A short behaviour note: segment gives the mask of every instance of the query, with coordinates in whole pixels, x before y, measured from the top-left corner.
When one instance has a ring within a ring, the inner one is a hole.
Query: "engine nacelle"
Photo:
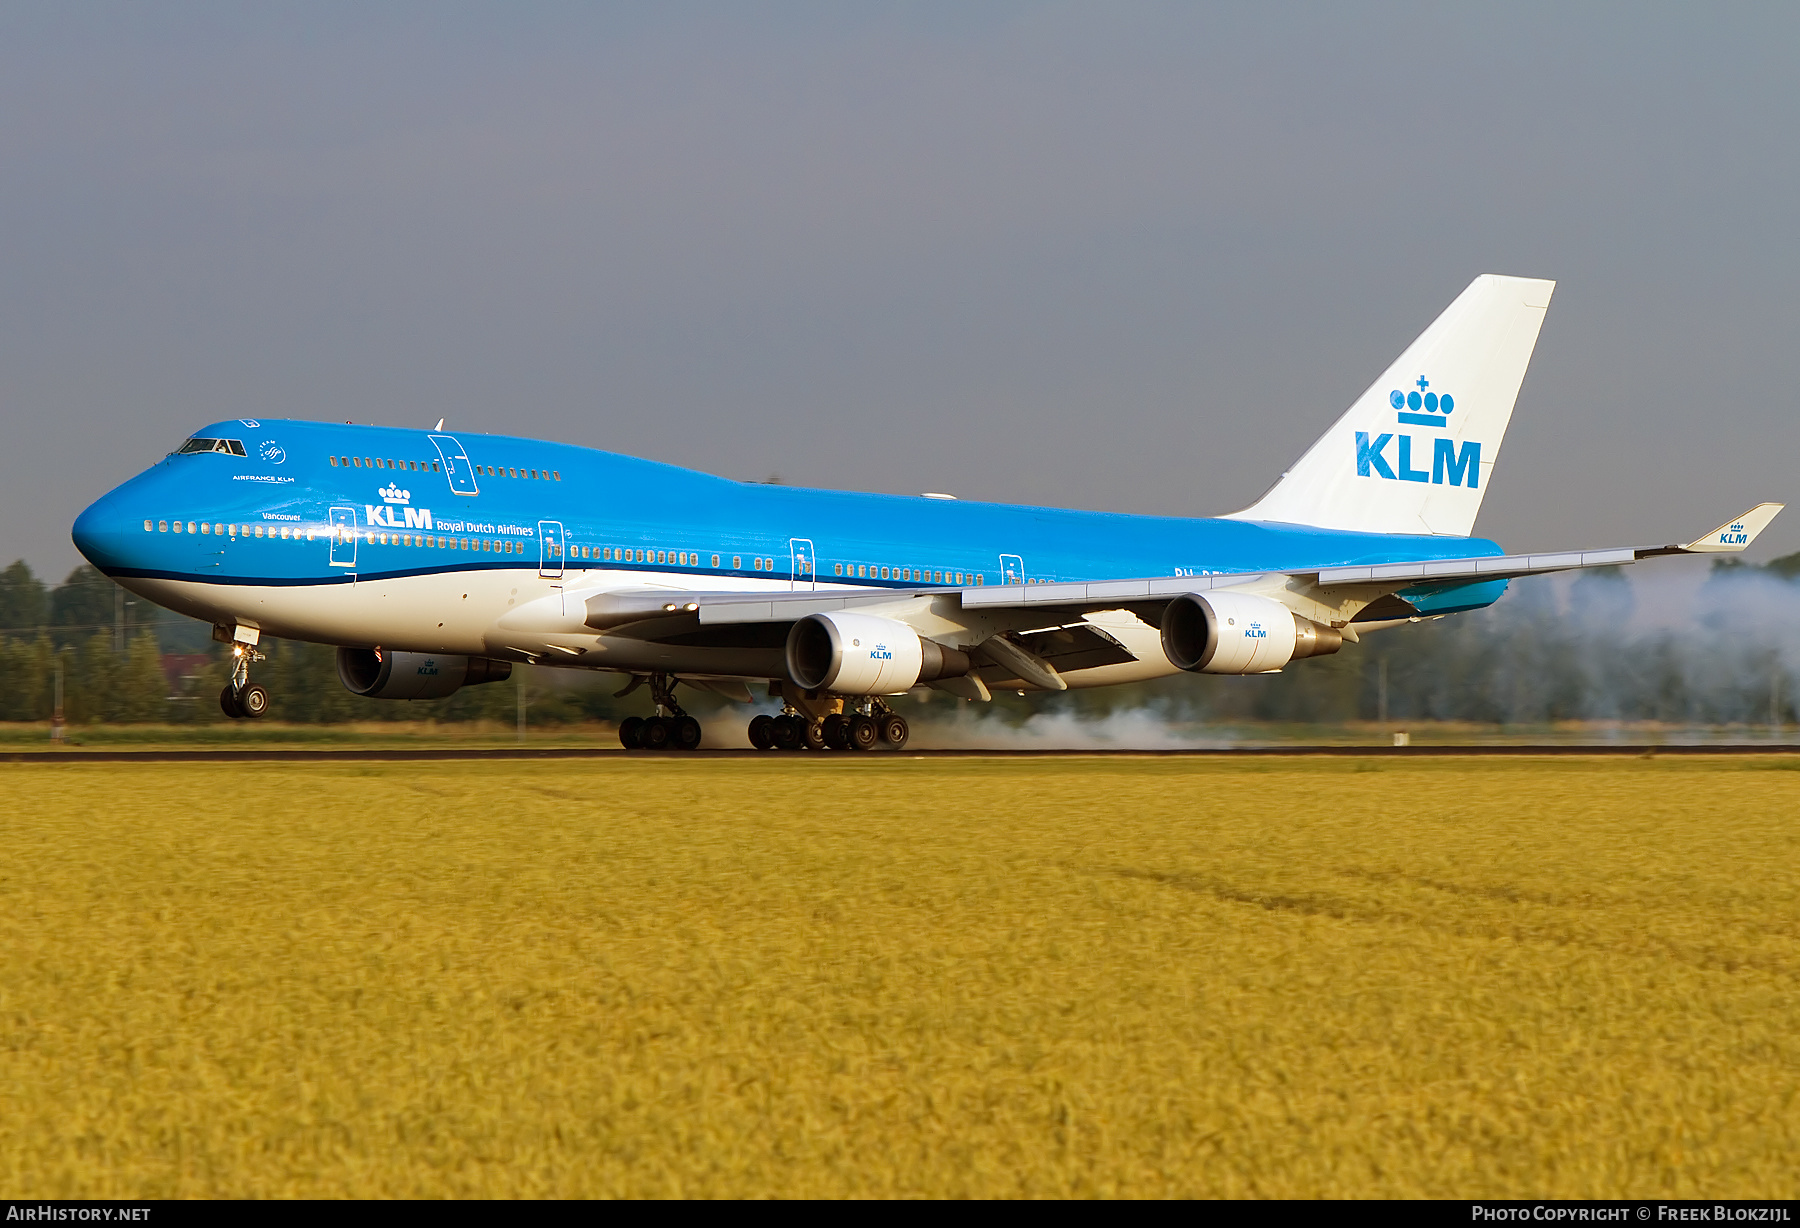
[[[481,657],[392,651],[380,648],[370,649],[339,647],[336,655],[337,669],[341,682],[351,693],[370,698],[401,700],[435,699],[448,696],[463,686],[502,681],[511,676],[512,663]]]
[[[1163,613],[1161,634],[1164,650],[1172,664],[1186,671],[1225,674],[1251,674],[1280,669],[1291,660],[1334,653],[1342,647],[1342,633],[1303,618],[1271,598],[1228,591],[1184,595],[1171,601]]]
[[[967,674],[971,666],[967,654],[922,638],[903,622],[879,616],[847,612],[813,614],[796,622],[789,634],[786,649],[788,672],[792,682],[804,689],[860,695],[884,695],[902,693],[918,683]]]

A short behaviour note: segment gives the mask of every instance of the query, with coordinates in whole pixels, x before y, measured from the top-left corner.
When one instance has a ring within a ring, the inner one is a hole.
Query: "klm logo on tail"
[[[1416,381],[1417,389],[1406,394],[1394,389],[1389,395],[1390,405],[1400,412],[1397,419],[1404,424],[1419,425],[1442,429],[1448,426],[1448,417],[1455,407],[1452,395],[1426,391],[1430,382],[1422,376]]]
[[[1467,440],[1458,451],[1455,441],[1443,437],[1431,438],[1432,458],[1431,470],[1413,468],[1415,437],[1409,434],[1384,433],[1372,438],[1368,431],[1355,431],[1357,476],[1443,485],[1478,487],[1481,444]],[[1428,391],[1429,381],[1422,376],[1416,382],[1418,388],[1406,393],[1394,389],[1388,397],[1400,423],[1446,430],[1455,405],[1452,395]],[[1390,464],[1387,453],[1390,443],[1395,448],[1394,464]]]

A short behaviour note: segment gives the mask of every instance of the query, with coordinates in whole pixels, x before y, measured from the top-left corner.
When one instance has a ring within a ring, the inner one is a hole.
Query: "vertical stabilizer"
[[[1464,536],[1471,534],[1554,288],[1553,281],[1480,275],[1257,503],[1228,517],[1353,531]]]

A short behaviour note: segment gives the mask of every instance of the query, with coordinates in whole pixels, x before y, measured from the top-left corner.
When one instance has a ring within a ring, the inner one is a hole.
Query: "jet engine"
[[[971,660],[965,653],[922,638],[908,625],[885,617],[847,612],[814,613],[794,624],[787,639],[786,656],[789,676],[800,688],[858,695],[882,695],[902,693],[918,683],[968,674]]]
[[[1229,591],[1216,591],[1205,594],[1186,594],[1171,601],[1163,613],[1161,631],[1164,650],[1171,663],[1186,671],[1222,674],[1250,674],[1277,670],[1292,660],[1335,653],[1343,646],[1340,631],[1305,619],[1271,598]]]
[[[344,647],[338,647],[336,655],[337,670],[344,687],[356,695],[372,698],[400,700],[436,699],[448,696],[463,686],[502,681],[511,676],[511,662],[480,657]]]

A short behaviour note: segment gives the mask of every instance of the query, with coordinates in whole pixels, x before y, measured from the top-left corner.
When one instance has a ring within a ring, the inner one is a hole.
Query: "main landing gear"
[[[879,699],[856,699],[854,708],[845,711],[845,701],[840,698],[802,702],[813,697],[796,695],[787,699],[781,715],[761,714],[751,720],[747,735],[757,750],[836,750],[867,751],[877,749],[899,750],[906,744],[910,732],[908,723]]]
[[[220,692],[220,706],[225,715],[233,719],[259,718],[265,715],[270,705],[270,696],[265,687],[249,682],[249,667],[252,662],[266,660],[265,656],[248,643],[234,642],[232,646],[233,662],[231,680]]]
[[[691,751],[699,747],[703,732],[698,721],[684,712],[673,697],[676,681],[663,672],[648,675],[655,707],[654,714],[650,718],[628,717],[619,726],[620,743],[627,749]],[[645,677],[637,676],[618,696],[623,696],[643,683]]]

